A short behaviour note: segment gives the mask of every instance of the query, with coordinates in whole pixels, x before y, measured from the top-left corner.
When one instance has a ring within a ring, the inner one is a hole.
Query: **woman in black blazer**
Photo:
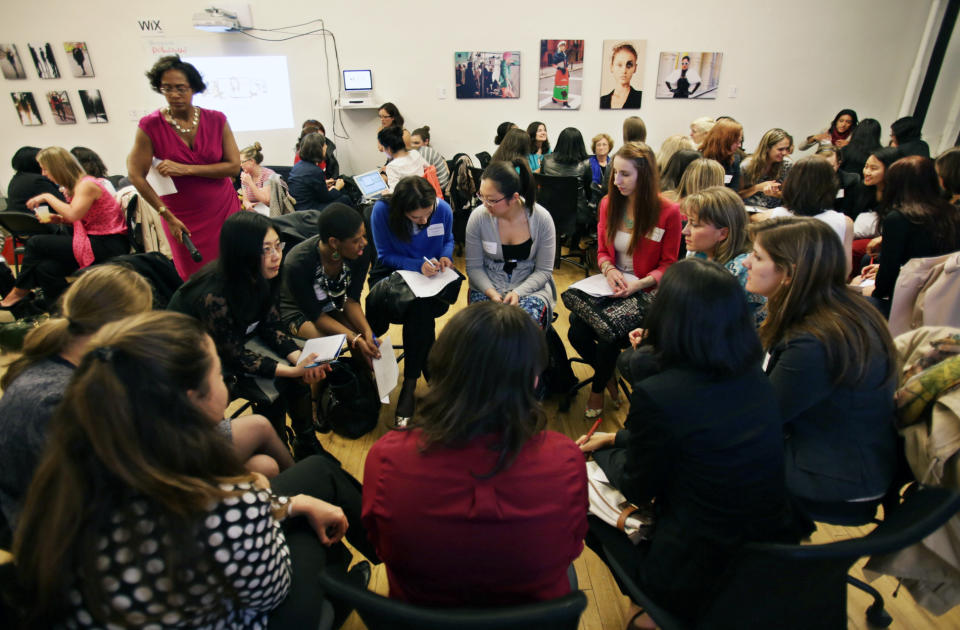
[[[784,475],[783,444],[775,392],[761,370],[761,349],[752,314],[738,281],[717,263],[688,258],[668,268],[646,320],[646,339],[637,330],[630,336],[640,349],[630,367],[634,382],[630,410],[624,429],[616,433],[596,433],[589,439],[579,439],[583,452],[592,452],[612,483],[634,504],[643,505],[655,500],[656,522],[652,539],[634,547],[623,533],[591,516],[587,544],[603,558],[607,550],[635,575],[640,588],[663,607],[692,622],[700,606],[689,605],[704,600],[740,544],[753,541],[797,541],[800,535],[790,511]],[[640,621],[644,611],[634,606],[631,622]]]
[[[870,510],[891,485],[897,462],[894,422],[894,393],[896,389],[896,354],[885,320],[873,306],[846,285],[846,263],[840,242],[832,228],[817,219],[781,218],[759,223],[755,229],[753,250],[743,264],[748,270],[747,290],[767,297],[769,314],[758,334],[769,355],[765,368],[779,401],[786,445],[786,475],[788,487],[810,517],[826,517],[839,511],[859,514],[862,506]]]

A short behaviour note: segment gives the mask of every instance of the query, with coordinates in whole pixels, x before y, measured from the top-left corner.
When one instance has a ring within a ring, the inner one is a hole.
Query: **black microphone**
[[[195,262],[199,262],[203,259],[202,255],[196,247],[187,233],[183,231],[182,236],[182,243],[188,251]]]

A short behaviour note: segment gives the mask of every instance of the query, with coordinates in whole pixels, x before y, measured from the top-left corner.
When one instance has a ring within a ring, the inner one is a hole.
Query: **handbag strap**
[[[621,511],[617,521],[617,528],[621,531],[625,531],[625,524],[628,517],[639,509],[638,507],[632,504],[629,504]]]

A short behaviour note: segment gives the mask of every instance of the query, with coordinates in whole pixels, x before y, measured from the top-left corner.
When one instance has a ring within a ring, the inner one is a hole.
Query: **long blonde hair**
[[[781,128],[774,128],[767,131],[761,139],[755,152],[751,155],[749,163],[744,168],[744,173],[748,182],[752,185],[760,182],[763,177],[769,177],[769,179],[780,179],[780,175],[783,171],[785,162],[780,162],[776,169],[776,173],[768,173],[773,165],[769,158],[770,150],[783,140],[790,140],[790,135]]]
[[[676,199],[681,200],[690,195],[711,187],[724,185],[725,171],[722,165],[714,159],[700,158],[690,163],[681,177],[676,192]]]
[[[714,253],[714,260],[721,265],[726,263],[740,255],[749,252],[750,240],[747,228],[749,223],[744,204],[740,196],[721,184],[691,194],[682,201],[682,211],[692,221],[697,220],[703,223],[707,223],[718,229],[727,228],[728,232],[727,238],[717,244]]]
[[[91,268],[72,283],[61,299],[61,315],[45,322],[26,335],[21,356],[9,365],[0,382],[0,387],[6,389],[24,370],[41,361],[64,351],[75,338],[92,334],[103,325],[127,316],[151,310],[153,297],[151,285],[137,272],[117,264],[106,264]]]
[[[64,148],[57,146],[51,146],[40,151],[37,155],[36,161],[48,172],[55,183],[71,191],[75,188],[78,181],[87,174],[74,155]]]
[[[695,148],[691,139],[688,135],[677,134],[669,137],[664,141],[656,155],[656,158],[661,178],[664,174],[664,170],[667,163],[674,154],[680,150],[685,149],[693,150]]]

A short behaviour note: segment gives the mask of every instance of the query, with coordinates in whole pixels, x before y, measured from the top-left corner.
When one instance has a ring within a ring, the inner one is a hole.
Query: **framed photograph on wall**
[[[0,44],[0,69],[3,75],[7,79],[26,79],[27,77],[17,48],[15,44]]]
[[[602,67],[600,90],[600,109],[637,109],[641,108],[644,66],[646,51],[646,40],[603,40]]]
[[[95,77],[90,55],[87,46],[84,42],[64,42],[64,47],[68,61],[68,65],[71,69],[74,77]]]
[[[716,99],[718,90],[723,53],[715,52],[661,52],[659,60],[657,84],[655,92],[656,98],[673,99]]]
[[[37,105],[32,92],[11,92],[11,96],[20,121],[23,126],[38,126],[43,124]]]
[[[538,92],[539,110],[553,109],[579,109],[582,101],[583,60],[584,48],[584,40],[562,39],[541,40],[540,53],[540,70],[538,80]]]
[[[520,98],[520,67],[521,57],[519,51],[507,51],[503,52],[455,52],[456,99],[494,98]]]
[[[107,123],[108,119],[99,90],[94,89],[92,90],[79,90],[78,92],[83,109],[86,116],[87,122],[96,124],[101,123]]]
[[[57,124],[76,124],[76,118],[67,91],[51,91],[46,93],[46,97],[52,116],[53,121]]]
[[[28,48],[39,77],[42,79],[51,79],[60,78],[61,74],[55,58],[53,54],[53,48],[49,42],[43,43],[34,42],[28,44]]]

